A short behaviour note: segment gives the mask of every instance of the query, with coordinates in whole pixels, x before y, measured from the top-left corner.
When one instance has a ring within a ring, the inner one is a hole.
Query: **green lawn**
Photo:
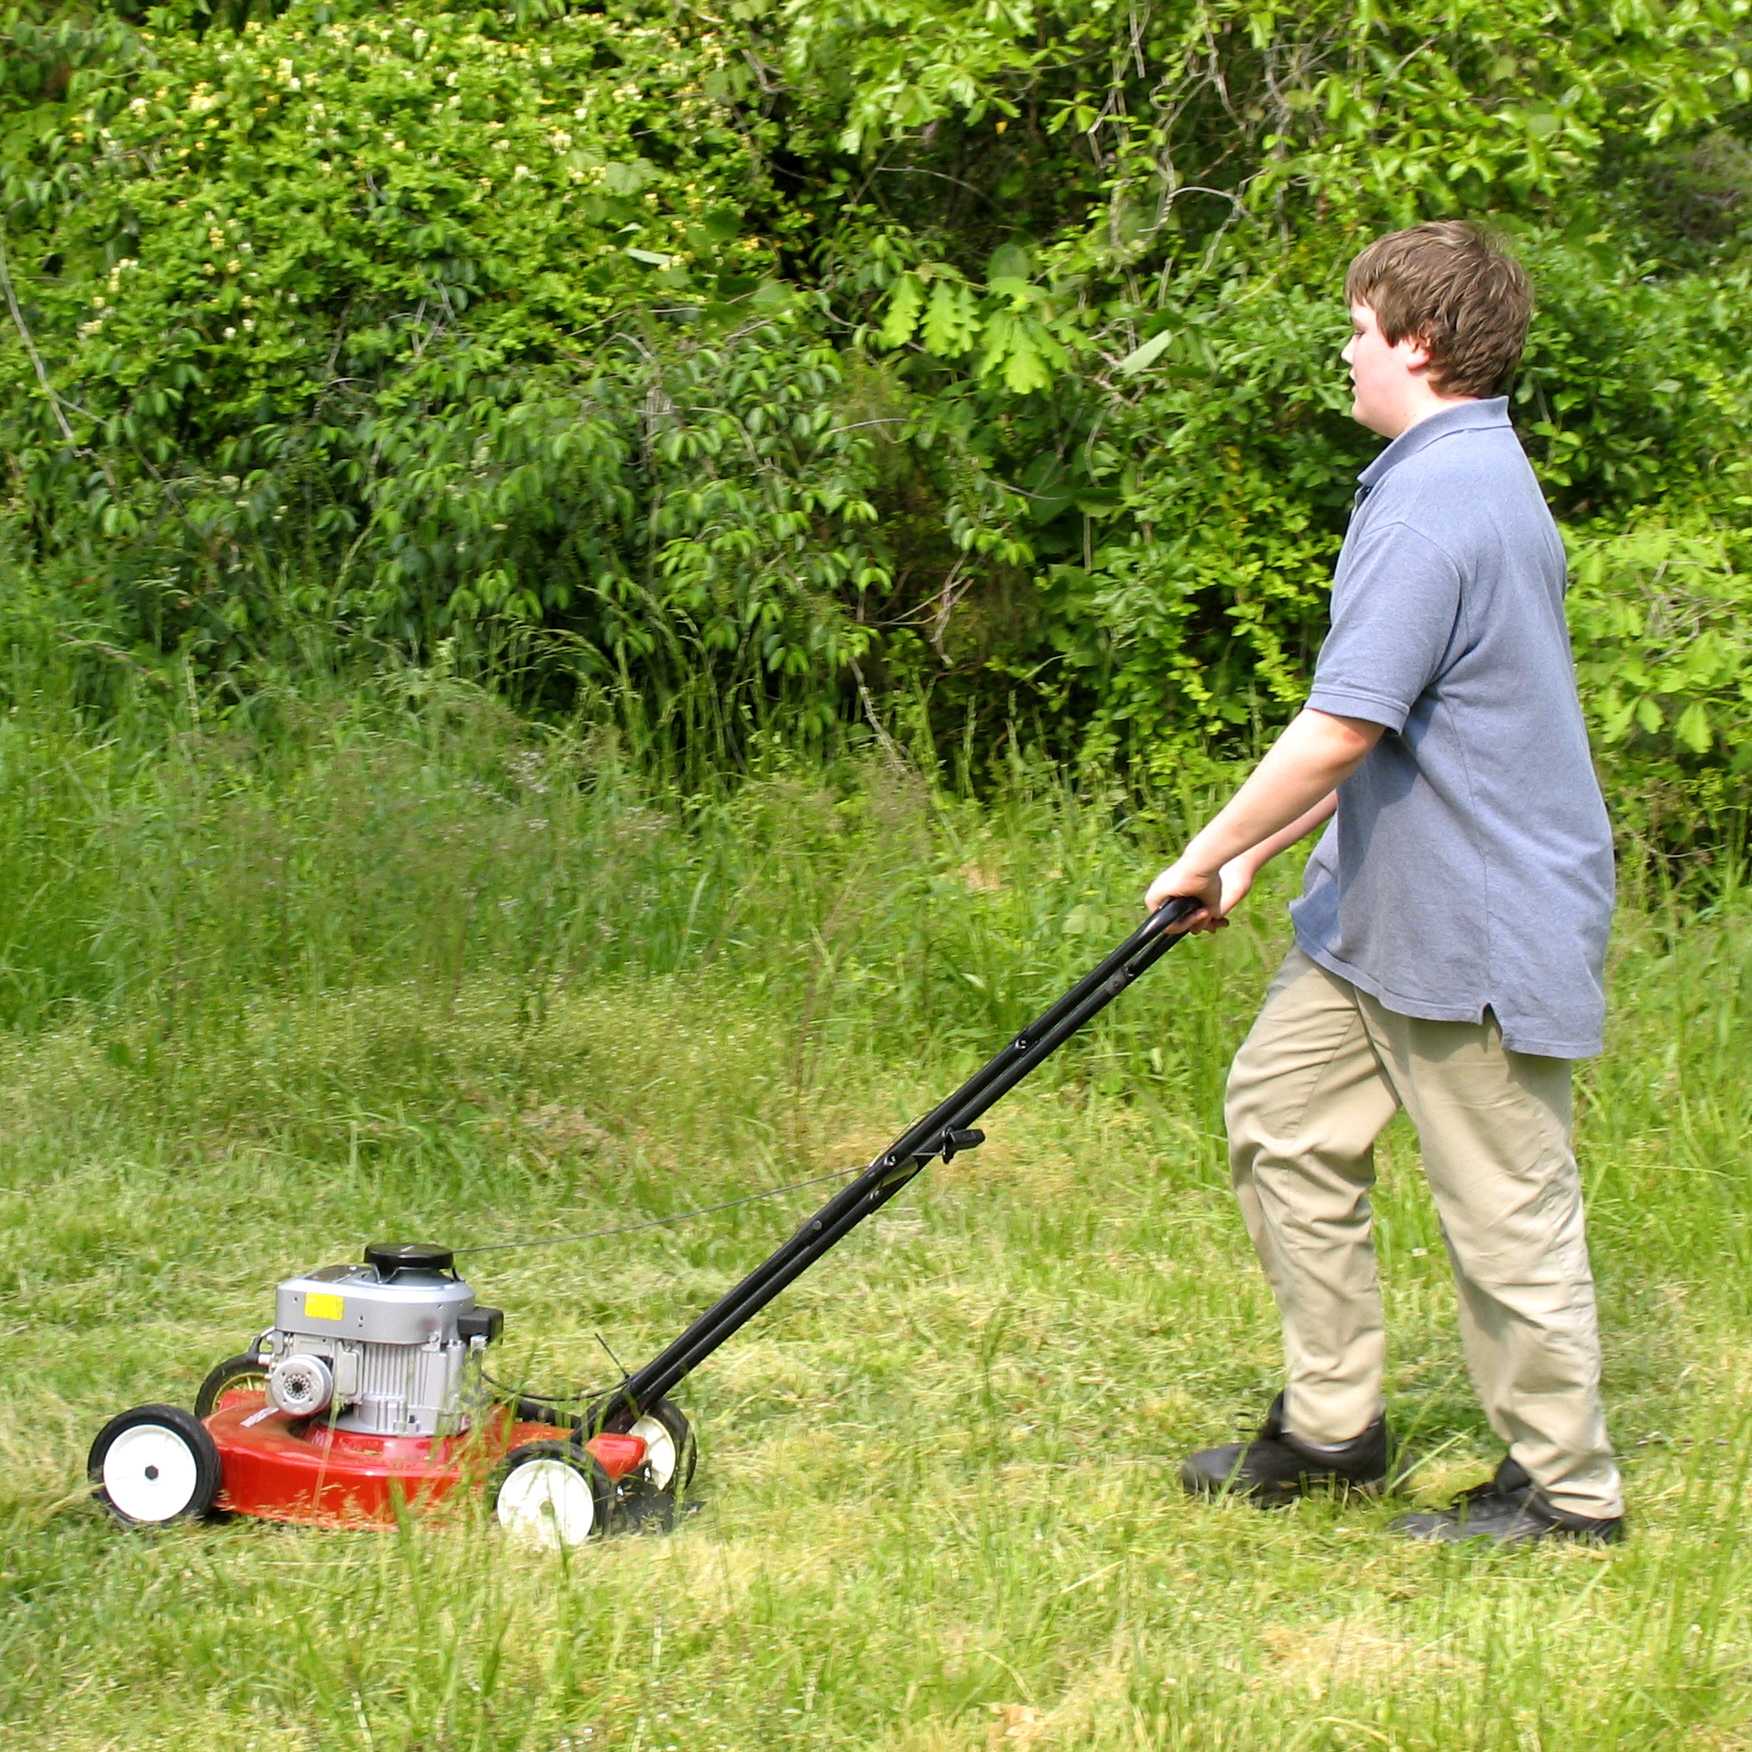
[[[17,719],[0,737],[0,971],[10,1024],[0,1055],[0,1743],[9,1748],[863,1748],[1752,1746],[1752,1364],[1752,1203],[1746,1180],[1752,907],[1734,894],[1691,911],[1638,891],[1617,933],[1611,1052],[1583,1075],[1580,1123],[1614,1432],[1626,1466],[1632,1537],[1619,1549],[1437,1550],[1396,1541],[1390,1516],[1482,1478],[1497,1456],[1461,1369],[1448,1272],[1408,1132],[1384,1139],[1378,1227],[1391,1324],[1391,1402],[1409,1469],[1398,1500],[1268,1514],[1182,1498],[1176,1457],[1255,1419],[1278,1379],[1277,1323],[1222,1177],[1220,1078],[1282,943],[1286,869],[1226,935],[1185,945],[988,1118],[988,1146],[929,1172],[712,1359],[680,1392],[702,1440],[696,1512],[677,1530],[544,1557],[507,1544],[476,1513],[369,1535],[237,1523],[144,1535],[115,1528],[85,1496],[84,1451],[111,1413],[144,1400],[189,1401],[204,1371],[270,1322],[274,1282],[383,1238],[468,1243],[561,1236],[699,1207],[869,1157],[1122,935],[1176,825],[1027,784],[987,807],[942,803],[890,761],[766,776],[709,804],[638,786],[613,742],[530,738],[485,703],[463,704],[447,730],[362,712],[132,749]],[[626,1237],[462,1255],[477,1292],[508,1315],[498,1370],[538,1385],[611,1376],[598,1335],[632,1367],[788,1233],[818,1195],[793,1194]]]

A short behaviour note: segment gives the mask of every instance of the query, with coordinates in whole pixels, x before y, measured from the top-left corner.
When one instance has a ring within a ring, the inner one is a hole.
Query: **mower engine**
[[[268,1401],[297,1419],[322,1415],[336,1428],[383,1436],[434,1436],[460,1434],[470,1423],[469,1361],[499,1336],[504,1318],[498,1309],[477,1306],[472,1289],[451,1271],[452,1257],[448,1250],[418,1245],[379,1245],[368,1248],[364,1263],[328,1266],[280,1283],[276,1294],[276,1326],[262,1340]]]

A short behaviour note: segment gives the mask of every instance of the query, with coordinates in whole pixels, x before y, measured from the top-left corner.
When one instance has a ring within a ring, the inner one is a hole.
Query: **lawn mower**
[[[99,1501],[124,1525],[143,1526],[228,1514],[323,1526],[381,1525],[474,1489],[484,1490],[499,1525],[540,1545],[568,1548],[616,1526],[668,1520],[692,1481],[697,1449],[688,1421],[668,1397],[685,1377],[816,1261],[939,1157],[946,1162],[985,1141],[973,1122],[1181,939],[1170,929],[1198,903],[1177,899],[1162,907],[953,1094],[907,1130],[654,1359],[597,1395],[528,1396],[498,1389],[484,1371],[485,1352],[502,1334],[502,1313],[479,1304],[447,1248],[417,1243],[372,1244],[359,1263],[324,1266],[278,1285],[274,1325],[207,1375],[191,1411],[161,1402],[139,1406],[112,1417],[91,1446],[87,1472]]]

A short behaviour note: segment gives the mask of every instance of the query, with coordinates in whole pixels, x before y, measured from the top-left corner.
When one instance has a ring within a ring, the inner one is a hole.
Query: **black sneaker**
[[[1253,1441],[1199,1450],[1182,1462],[1180,1479],[1188,1492],[1205,1497],[1229,1494],[1244,1497],[1261,1506],[1285,1504],[1313,1488],[1373,1494],[1386,1483],[1388,1454],[1387,1425],[1383,1416],[1352,1440],[1329,1447],[1306,1442],[1284,1428],[1282,1419],[1284,1394],[1279,1392]]]
[[[1542,1496],[1523,1467],[1511,1458],[1505,1458],[1490,1481],[1460,1494],[1446,1510],[1417,1512],[1400,1517],[1391,1523],[1392,1530],[1417,1539],[1442,1543],[1481,1538],[1504,1544],[1553,1539],[1614,1543],[1624,1538],[1623,1517],[1592,1518],[1557,1509]]]

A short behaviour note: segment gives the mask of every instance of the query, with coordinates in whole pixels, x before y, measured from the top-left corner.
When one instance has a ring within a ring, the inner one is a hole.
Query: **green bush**
[[[1621,827],[1646,839],[1652,847],[1685,847],[1706,858],[1744,852],[1752,757],[1742,731],[1752,716],[1752,586],[1745,554],[1715,531],[1676,529],[1652,522],[1627,529],[1580,532],[1572,537],[1574,584],[1568,601],[1579,681],[1600,759],[1610,778]]]
[[[495,9],[317,0],[67,8],[35,2],[0,11],[0,176],[9,316],[20,346],[0,353],[1,539],[27,638],[149,668],[173,652],[210,671],[249,662],[312,627],[342,644],[541,650],[543,700],[610,684],[656,704],[710,700],[718,749],[736,759],[760,725],[815,737],[848,718],[922,710],[929,733],[995,761],[1013,729],[1089,771],[1209,772],[1291,713],[1305,689],[1354,477],[1374,446],[1347,418],[1338,289],[1348,255],[1378,229],[1451,212],[1491,215],[1530,262],[1542,303],[1513,408],[1576,552],[1578,655],[1608,774],[1634,828],[1668,843],[1707,839],[1745,791],[1725,738],[1697,736],[1743,633],[1724,617],[1717,656],[1673,659],[1651,695],[1678,742],[1625,740],[1620,689],[1643,635],[1596,594],[1639,601],[1638,546],[1656,526],[1695,544],[1722,610],[1746,595],[1744,442],[1752,391],[1739,331],[1748,297],[1744,0],[1580,9],[1557,29],[1543,3],[1279,8],[1189,0],[1134,16],[1071,0],[990,8],[873,0],[833,10],[749,0],[717,19],[678,7],[529,0]]]

